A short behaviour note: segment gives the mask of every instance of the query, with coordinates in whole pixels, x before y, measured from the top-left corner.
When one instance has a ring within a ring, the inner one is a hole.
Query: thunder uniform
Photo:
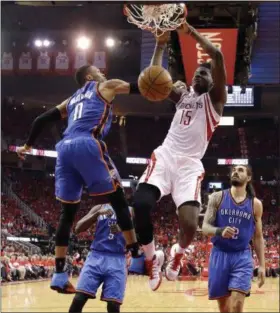
[[[209,267],[209,278],[208,282],[209,294],[209,299],[215,299],[231,295],[229,291],[239,291],[248,295],[251,288],[251,280],[253,272],[253,263],[252,254],[250,246],[250,242],[254,234],[255,228],[255,224],[253,202],[253,198],[246,198],[242,203],[236,203],[231,195],[230,189],[223,191],[222,199],[216,215],[215,227],[224,227],[229,226],[236,229],[236,233],[233,238],[229,239],[218,236],[212,238],[213,247],[210,258]]]
[[[124,297],[127,273],[127,267],[125,253],[126,242],[121,231],[118,227],[115,213],[110,205],[107,204],[102,207],[111,209],[114,214],[111,216],[102,215],[98,217],[96,230],[93,241],[90,247],[91,251],[88,256],[79,278],[76,289],[77,291],[88,295],[92,298],[96,298],[96,293],[99,286],[103,283],[101,298],[102,301],[114,301],[121,304]]]
[[[204,155],[212,135],[220,120],[220,116],[216,112],[210,99],[209,93],[205,93],[199,96],[194,92],[185,92],[182,96],[176,107],[176,112],[167,136],[162,145],[157,148],[153,153],[149,165],[140,180],[140,183],[146,183],[154,185],[158,187],[162,196],[172,193],[171,194],[176,205],[178,207],[185,202],[195,200],[201,203],[200,189],[204,174],[204,169],[201,160]]]
[[[106,102],[102,97],[98,91],[98,82],[88,82],[85,86],[78,90],[69,100],[67,105],[68,121],[68,126],[63,135],[63,139],[55,146],[58,154],[55,173],[56,187],[56,197],[63,202],[79,202],[81,197],[83,186],[87,186],[90,195],[98,195],[110,193],[116,190],[116,188],[120,181],[118,173],[113,163],[108,154],[106,145],[102,140],[107,134],[110,128],[112,120],[112,105]]]

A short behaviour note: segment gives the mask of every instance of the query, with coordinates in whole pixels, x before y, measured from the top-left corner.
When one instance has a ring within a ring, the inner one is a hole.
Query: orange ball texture
[[[160,66],[149,66],[143,70],[139,76],[138,81],[138,86],[141,93],[144,97],[151,101],[161,101],[165,99],[169,96],[173,86],[173,82],[171,76],[167,70]]]

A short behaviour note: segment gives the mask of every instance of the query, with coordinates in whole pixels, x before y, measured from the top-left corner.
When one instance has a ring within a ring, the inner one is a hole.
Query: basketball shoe
[[[183,257],[183,253],[176,253],[175,251],[175,255],[168,264],[165,270],[165,273],[167,280],[174,281],[176,280],[179,274],[181,266],[181,261]]]
[[[76,291],[72,284],[69,282],[69,278],[67,272],[63,272],[59,273],[54,273],[54,275],[53,275],[50,288],[53,290],[57,291],[59,293],[69,294],[73,294],[77,292]]]
[[[146,260],[145,263],[147,271],[149,275],[149,285],[152,290],[152,291],[156,291],[159,287],[162,281],[162,275],[161,268],[164,262],[164,255],[163,251],[159,250],[160,251],[156,251],[154,256],[152,260]]]

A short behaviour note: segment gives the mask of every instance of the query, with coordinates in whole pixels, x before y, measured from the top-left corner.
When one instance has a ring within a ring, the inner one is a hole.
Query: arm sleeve
[[[26,142],[26,145],[30,147],[33,145],[36,139],[46,125],[47,124],[60,120],[61,120],[61,114],[58,108],[56,107],[55,107],[45,112],[39,116],[33,121],[29,135],[29,136]]]

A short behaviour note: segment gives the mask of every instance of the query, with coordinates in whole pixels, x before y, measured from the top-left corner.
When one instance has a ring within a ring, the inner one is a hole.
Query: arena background
[[[60,139],[66,124],[62,122],[44,131],[25,163],[19,160],[15,152],[16,147],[24,143],[32,120],[39,114],[68,97],[76,88],[73,78],[75,67],[87,60],[102,69],[109,78],[119,78],[128,81],[136,81],[141,70],[148,65],[156,42],[151,34],[140,30],[128,23],[122,13],[122,4],[85,2],[1,2],[2,35],[1,40],[2,71],[1,76],[1,150],[2,164],[1,179],[2,185],[1,210],[1,272],[3,281],[30,279],[51,276],[53,267],[53,235],[58,222],[60,208],[54,197],[55,143]],[[228,174],[230,164],[252,164],[257,195],[264,203],[264,233],[266,244],[267,275],[279,276],[279,201],[280,129],[279,125],[280,101],[280,40],[279,25],[280,7],[278,2],[191,2],[187,5],[189,23],[207,34],[222,47],[230,74],[228,78],[228,101],[224,113],[225,117],[213,136],[203,161],[206,172],[202,190],[203,197],[202,218],[209,194],[215,190],[228,187]],[[161,144],[168,130],[175,109],[168,100],[153,104],[137,95],[117,96],[114,106],[114,119],[110,133],[106,139],[110,154],[120,172],[129,200],[131,196],[154,148]],[[199,61],[199,52],[192,43],[174,33],[164,58],[164,66],[168,67],[174,79],[189,81],[191,66]],[[157,245],[167,253],[176,240],[178,225],[174,204],[170,197],[164,197],[154,213]],[[198,231],[194,244],[185,259],[199,274],[207,276],[208,240]],[[90,242],[94,236],[89,231],[78,237],[73,236],[68,259],[78,275],[81,265],[80,260],[86,256]],[[10,261],[25,264],[28,260],[43,271],[34,275],[6,275],[2,270]],[[85,192],[78,218],[86,214],[93,204],[103,199],[89,199]],[[236,32],[236,42],[229,42],[224,33],[229,30]],[[194,275],[189,264],[182,276]],[[187,57],[182,57],[182,47]]]

